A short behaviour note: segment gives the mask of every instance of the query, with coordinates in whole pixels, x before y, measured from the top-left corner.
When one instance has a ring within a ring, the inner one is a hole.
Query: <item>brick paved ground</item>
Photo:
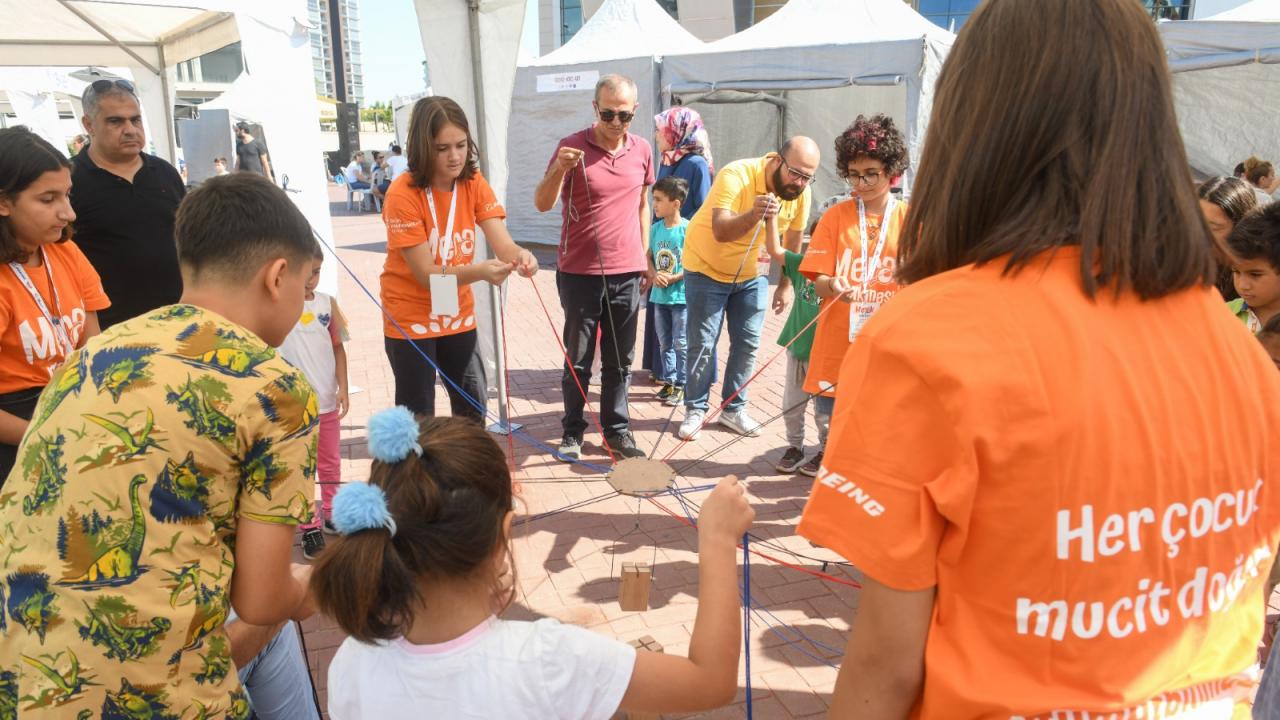
[[[515,546],[520,594],[506,617],[527,619],[550,616],[626,641],[649,635],[673,653],[687,653],[696,605],[697,577],[695,532],[650,503],[619,497],[522,525]],[[762,719],[822,716],[828,705],[838,659],[832,648],[842,649],[857,596],[854,589],[755,557],[752,566],[752,598],[770,612],[753,621],[751,647],[754,718]],[[772,468],[785,445],[781,420],[769,424],[759,438],[745,439],[689,469],[680,481],[688,486],[707,484],[731,472],[747,479],[758,517],[753,532],[775,546],[759,548],[768,554],[810,570],[821,570],[822,562],[787,554],[795,551],[811,558],[833,558],[793,535],[811,480],[802,476],[780,476]],[[559,439],[561,353],[528,279],[511,279],[507,309],[512,415],[532,437],[553,446]],[[364,480],[369,469],[364,426],[371,412],[390,406],[393,396],[392,377],[383,352],[379,310],[342,270],[339,300],[353,327],[348,348],[351,384],[361,387],[342,426],[343,479]],[[599,472],[561,463],[537,449],[517,441],[515,455],[526,512],[536,515],[610,492]],[[376,295],[385,237],[381,219],[375,214],[351,215],[335,202],[333,220],[339,255]],[[656,401],[646,373],[635,372],[630,400],[633,426],[640,447],[652,448],[671,411]],[[651,562],[657,552],[649,611],[625,613],[619,609],[617,576],[623,560]],[[327,618],[315,618],[304,625],[310,662],[323,704],[329,663],[344,635]],[[780,412],[784,358],[778,358],[750,387],[750,410],[761,421]],[[678,468],[736,437],[712,426],[694,443],[681,443],[666,432],[658,457],[675,448],[671,463]],[[541,272],[534,280],[548,304],[557,332],[562,318],[555,297],[553,272]],[[773,357],[783,318],[770,315],[766,323],[760,363]],[[607,466],[608,458],[594,433],[588,433],[585,460]],[[745,718],[743,690],[733,706],[694,717]],[[840,579],[857,580],[855,571],[834,563],[826,569]],[[679,506],[669,496],[659,502],[679,514]],[[545,268],[555,253],[538,252]],[[437,410],[449,412],[441,391]],[[696,503],[706,496],[701,491],[687,496]]]

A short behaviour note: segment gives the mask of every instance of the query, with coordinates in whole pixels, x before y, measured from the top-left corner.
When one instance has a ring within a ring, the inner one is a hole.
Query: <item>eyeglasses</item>
[[[136,91],[135,87],[131,82],[121,79],[100,79],[95,81],[90,85],[95,95],[103,93],[115,88],[119,88],[136,95]]]
[[[812,183],[815,179],[814,175],[807,174],[795,169],[781,156],[778,157],[793,179],[806,183]]]
[[[633,120],[636,114],[634,112],[620,111],[615,111],[608,108],[603,110],[598,110],[598,115],[601,121],[608,123],[612,123],[616,117],[622,124],[628,124]]]
[[[847,179],[850,184],[854,186],[861,184],[867,187],[872,187],[878,184],[882,177],[882,173],[869,173],[862,175],[852,172],[848,172]]]

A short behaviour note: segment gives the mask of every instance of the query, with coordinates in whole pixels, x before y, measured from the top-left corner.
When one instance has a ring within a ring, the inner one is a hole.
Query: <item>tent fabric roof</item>
[[[939,39],[949,45],[954,42],[954,35],[929,21],[901,0],[790,0],[785,5],[764,20],[740,32],[703,46],[703,52],[721,52],[783,47],[802,47],[826,45],[849,45],[923,38]]]
[[[1280,0],[1254,0],[1237,7],[1209,17],[1204,19],[1211,21],[1256,22],[1280,22]]]
[[[680,53],[695,52],[706,44],[685,29],[653,0],[606,0],[569,42],[554,51],[520,65],[530,67],[559,66],[640,57],[649,57]]]

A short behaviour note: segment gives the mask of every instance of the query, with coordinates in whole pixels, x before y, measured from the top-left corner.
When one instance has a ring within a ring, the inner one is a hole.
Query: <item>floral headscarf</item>
[[[708,136],[701,117],[697,111],[687,107],[675,106],[655,116],[656,132],[661,133],[672,149],[663,153],[662,161],[663,165],[674,165],[689,153],[700,155],[706,160],[713,173],[714,167]]]

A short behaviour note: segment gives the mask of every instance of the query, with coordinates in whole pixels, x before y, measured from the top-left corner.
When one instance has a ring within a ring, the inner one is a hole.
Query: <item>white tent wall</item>
[[[559,244],[562,212],[559,205],[550,212],[540,213],[533,207],[535,187],[545,174],[549,161],[560,138],[591,126],[594,120],[593,101],[595,78],[611,73],[621,74],[636,81],[640,106],[631,126],[631,132],[653,143],[655,114],[659,105],[656,64],[652,56],[573,65],[542,67],[521,67],[517,71],[512,100],[512,122],[508,129],[509,182],[507,204],[508,222],[517,241],[528,243]],[[539,76],[546,88],[549,77],[583,74],[590,80],[583,89],[538,92]]]
[[[525,13],[525,2],[521,0],[414,0],[434,94],[452,98],[464,109],[470,122],[473,136],[479,146],[487,178],[500,201],[506,203],[507,187],[507,159],[505,142],[516,62]],[[480,356],[483,362],[490,396],[496,398],[500,416],[505,418],[505,380],[499,351],[503,330],[500,309],[503,301],[500,289],[486,284],[485,291],[474,292]],[[490,251],[482,233],[476,233],[476,259],[490,257]],[[484,93],[477,105],[474,56],[480,59],[480,85]],[[476,4],[475,28],[479,41],[473,55],[470,3]],[[522,239],[516,230],[517,242]]]
[[[1273,160],[1280,158],[1280,134],[1275,127],[1275,108],[1280,106],[1280,0],[1255,0],[1204,20],[1160,23],[1159,27],[1173,74],[1174,101],[1189,160],[1195,169],[1204,173],[1230,175],[1236,164],[1252,155]]]

